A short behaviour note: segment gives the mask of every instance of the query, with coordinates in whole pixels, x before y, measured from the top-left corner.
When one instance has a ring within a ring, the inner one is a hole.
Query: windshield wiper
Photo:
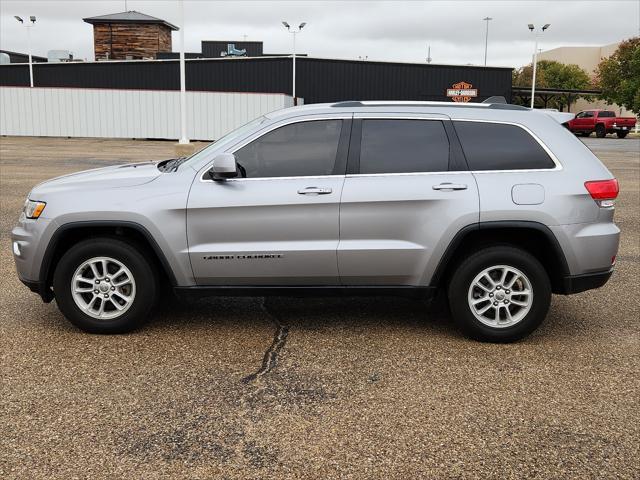
[[[166,160],[160,163],[158,166],[159,169],[164,172],[175,172],[182,163],[187,160],[187,157],[181,157],[177,158]]]

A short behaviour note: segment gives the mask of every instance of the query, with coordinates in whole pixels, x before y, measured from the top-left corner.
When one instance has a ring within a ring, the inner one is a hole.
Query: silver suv
[[[509,342],[531,333],[547,315],[551,294],[570,294],[602,286],[612,274],[620,233],[613,220],[618,183],[596,157],[560,123],[573,115],[531,110],[507,104],[475,104],[379,102],[342,102],[286,109],[261,117],[224,137],[189,158],[102,168],[52,179],[32,189],[12,238],[19,279],[48,302],[55,298],[62,313],[82,330],[97,333],[129,332],[149,317],[165,283],[178,294],[251,295],[346,294],[398,294],[430,299],[440,289],[446,291],[454,321],[473,339]]]

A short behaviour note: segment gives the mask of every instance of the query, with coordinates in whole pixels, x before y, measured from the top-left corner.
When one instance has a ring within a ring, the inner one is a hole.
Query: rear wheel
[[[533,331],[545,318],[550,304],[551,286],[547,273],[538,260],[527,252],[511,246],[496,246],[483,249],[470,256],[458,266],[449,283],[448,289],[449,303],[454,320],[468,336],[481,341],[500,342],[510,342],[523,338]]]
[[[629,131],[617,131],[616,134],[618,138],[625,138],[627,136],[628,132]]]
[[[131,245],[120,240],[108,238],[101,238],[80,242],[69,249],[60,260],[54,273],[53,286],[56,301],[61,312],[75,325],[85,331],[92,333],[123,333],[137,328],[148,318],[156,301],[158,289],[157,273],[140,252]]]
[[[606,130],[603,124],[598,124],[595,129],[596,135],[599,138],[604,138],[606,135]]]

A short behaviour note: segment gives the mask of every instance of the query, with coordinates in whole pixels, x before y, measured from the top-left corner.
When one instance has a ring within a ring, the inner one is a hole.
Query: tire
[[[524,338],[539,326],[545,318],[549,308],[551,296],[551,284],[546,271],[539,261],[526,251],[510,246],[493,246],[478,251],[461,262],[457,267],[448,284],[448,297],[453,320],[467,336],[480,341],[503,343],[511,342]],[[498,285],[491,288],[487,280],[478,277],[486,270]],[[474,308],[479,312],[484,308],[489,305],[482,322],[471,309]],[[498,278],[506,270],[509,270],[502,287]],[[496,303],[498,303],[499,327],[495,323]],[[488,288],[484,289],[477,286],[477,280]],[[530,296],[516,292],[530,290]],[[471,306],[472,301],[476,301],[476,307]],[[507,310],[512,318],[507,318]],[[494,267],[506,267],[502,270]],[[522,308],[521,304],[529,304]],[[513,279],[513,285],[508,287]],[[481,300],[486,297],[486,302]]]
[[[616,134],[618,138],[622,139],[626,137],[628,133],[628,131],[617,131]]]
[[[157,300],[159,289],[158,275],[155,269],[135,247],[123,241],[113,238],[97,238],[83,241],[73,246],[62,256],[55,269],[53,280],[53,288],[58,308],[70,322],[86,332],[104,334],[124,333],[136,329],[148,319]],[[106,263],[108,275],[104,275],[103,268]],[[82,280],[73,280],[81,276]],[[96,278],[101,279],[98,285]],[[102,307],[102,314],[98,313]]]
[[[595,130],[597,138],[604,138],[606,135],[606,130],[603,124],[597,124]]]

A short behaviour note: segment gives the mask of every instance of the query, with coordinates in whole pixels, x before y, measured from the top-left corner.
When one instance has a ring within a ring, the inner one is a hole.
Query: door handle
[[[302,189],[298,190],[298,194],[305,195],[322,195],[329,194],[333,193],[331,188],[321,187],[307,187]]]
[[[433,190],[466,190],[468,185],[464,184],[442,183],[441,184],[435,185],[432,186]]]

